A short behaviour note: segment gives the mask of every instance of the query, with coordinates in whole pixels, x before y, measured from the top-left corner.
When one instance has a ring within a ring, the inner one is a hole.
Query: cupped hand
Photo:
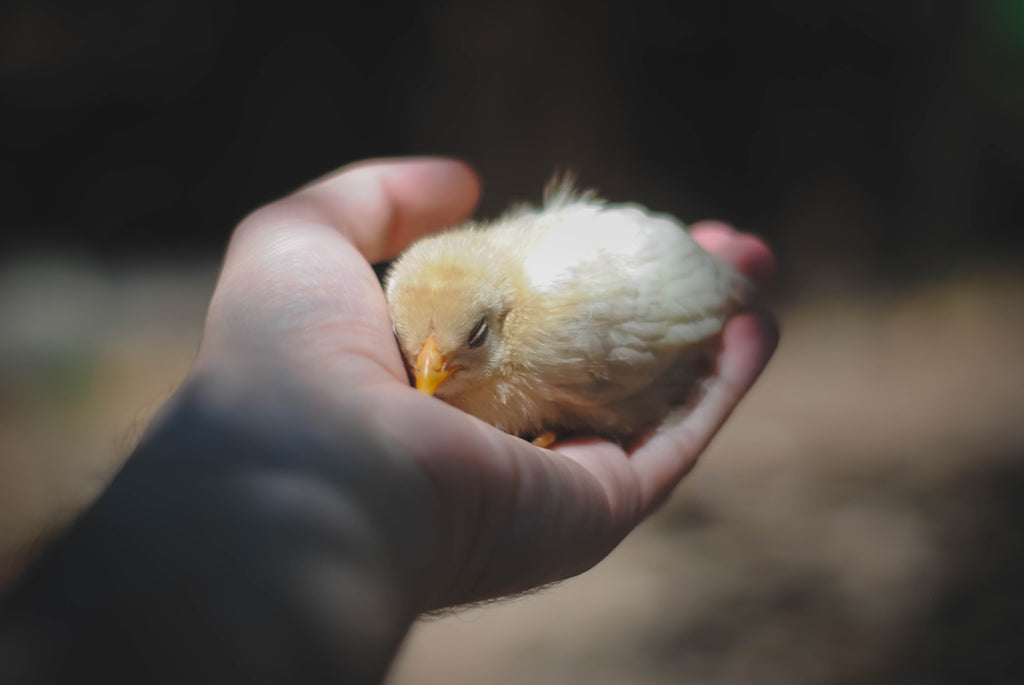
[[[777,340],[776,328],[764,314],[748,312],[734,316],[726,326],[716,372],[693,409],[669,417],[648,440],[628,454],[616,444],[597,440],[572,441],[545,451],[413,389],[394,338],[386,301],[370,264],[389,259],[420,235],[460,223],[476,208],[480,185],[473,171],[459,162],[441,159],[404,159],[367,162],[349,166],[253,213],[240,224],[232,239],[210,308],[194,376],[218,381],[211,384],[230,401],[273,393],[280,384],[302,395],[303,419],[358,427],[408,469],[395,469],[391,478],[421,479],[429,493],[428,506],[393,504],[402,517],[430,520],[433,532],[418,607],[428,609],[520,592],[579,573],[597,562],[666,497],[693,464],[769,360]],[[720,223],[694,225],[693,234],[702,245],[762,285],[774,270],[771,253],[762,242]],[[342,436],[336,438],[333,459],[359,461]],[[390,544],[401,549],[405,541],[395,538]]]

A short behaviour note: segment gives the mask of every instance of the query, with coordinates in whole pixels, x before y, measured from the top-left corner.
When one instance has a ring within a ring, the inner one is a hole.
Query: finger
[[[614,510],[621,512],[642,511],[657,497],[663,497],[695,462],[697,456],[756,376],[755,372],[749,379],[726,377],[724,388],[733,387],[732,391],[721,388],[711,390],[712,400],[716,393],[720,396],[717,408],[719,413],[710,430],[705,430],[703,439],[687,425],[680,430],[687,436],[688,447],[685,453],[659,447],[659,441],[650,442],[631,460],[624,460],[622,450],[616,445],[593,440],[579,441],[575,444],[561,443],[555,447],[560,453],[582,464],[604,484]],[[706,250],[728,262],[760,286],[768,283],[774,271],[774,259],[768,246],[756,237],[738,232],[730,226],[721,222],[707,221],[691,226],[691,233]],[[640,504],[632,502],[629,495],[636,475],[624,472],[638,465],[644,468],[645,481]],[[762,350],[752,353],[734,344],[727,349],[729,354],[738,353],[747,356],[754,369],[766,362],[772,352]],[[763,344],[773,350],[777,333],[770,321],[764,333]],[[728,397],[730,391],[733,397],[730,407],[723,400]],[[762,339],[757,337],[750,342],[757,343]]]
[[[462,161],[440,158],[416,158],[361,162],[344,168],[265,208],[264,214],[273,219],[283,214],[290,222],[303,221],[328,225],[341,232],[371,263],[394,257],[405,245],[426,232],[439,230],[464,221],[476,207],[480,193],[480,182],[474,171]]]
[[[647,511],[658,505],[689,470],[765,367],[778,344],[778,329],[773,319],[763,314],[748,313],[733,317],[724,329],[718,372],[710,381],[697,405],[677,419],[670,418],[664,427],[632,455],[631,462],[639,478],[643,502]]]
[[[705,249],[721,259],[729,263],[740,272],[760,286],[765,286],[773,278],[775,271],[775,259],[769,247],[759,238],[750,234],[740,233],[727,224],[715,221],[705,221],[692,225],[691,234]]]

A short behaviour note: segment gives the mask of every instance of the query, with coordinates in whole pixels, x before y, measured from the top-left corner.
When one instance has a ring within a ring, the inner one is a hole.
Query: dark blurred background
[[[770,296],[783,323],[783,344],[763,378],[672,501],[595,570],[538,596],[417,626],[391,677],[393,685],[469,683],[794,684],[1024,682],[1024,422],[1024,236],[1024,3],[1020,0],[796,0],[673,2],[650,0],[573,2],[263,3],[185,0],[9,1],[0,7],[0,583],[14,575],[41,536],[89,501],[190,366],[218,261],[235,222],[249,211],[336,167],[367,157],[437,153],[465,158],[481,172],[486,188],[480,216],[494,216],[514,201],[539,201],[542,184],[554,171],[569,170],[611,200],[640,202],[690,221],[715,216],[765,236],[780,257],[779,284]]]
[[[717,216],[764,234],[776,245],[794,278],[819,264],[884,276],[942,272],[955,259],[1022,247],[1024,154],[1024,10],[1019,0],[690,2],[647,0],[550,3],[534,0],[498,5],[466,1],[403,3],[247,3],[193,0],[85,3],[34,0],[6,3],[0,14],[0,92],[5,122],[0,131],[0,182],[4,190],[4,247],[67,246],[106,256],[154,250],[218,251],[242,214],[343,163],[371,156],[437,153],[464,157],[482,171],[487,191],[481,213],[492,216],[513,200],[537,200],[544,180],[556,169],[575,169],[582,181],[614,199],[640,201],[690,220]]]

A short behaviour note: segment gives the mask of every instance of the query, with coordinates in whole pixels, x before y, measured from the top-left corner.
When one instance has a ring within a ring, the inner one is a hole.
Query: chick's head
[[[416,243],[397,260],[388,276],[385,289],[397,339],[406,362],[413,371],[417,389],[442,398],[449,398],[486,381],[503,363],[506,351],[505,338],[505,321],[514,301],[510,263],[474,238],[474,230],[437,235]]]

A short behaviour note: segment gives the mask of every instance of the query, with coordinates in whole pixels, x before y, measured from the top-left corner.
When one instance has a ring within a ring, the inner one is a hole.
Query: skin
[[[595,564],[667,497],[688,471],[764,367],[776,346],[777,330],[769,317],[752,311],[733,317],[724,332],[717,373],[693,412],[671,418],[630,455],[609,441],[579,440],[543,449],[509,435],[411,387],[393,336],[386,303],[369,263],[391,258],[417,236],[463,221],[476,207],[481,184],[472,170],[460,162],[441,159],[380,160],[347,167],[249,215],[233,235],[210,306],[198,358],[190,374],[106,492],[37,562],[9,594],[0,613],[0,674],[42,680],[82,679],[89,674],[170,682],[176,679],[269,682],[285,676],[307,682],[379,682],[411,622],[420,612],[517,593],[580,573]],[[774,269],[771,253],[761,241],[717,222],[694,226],[696,239],[757,282],[766,283]]]

